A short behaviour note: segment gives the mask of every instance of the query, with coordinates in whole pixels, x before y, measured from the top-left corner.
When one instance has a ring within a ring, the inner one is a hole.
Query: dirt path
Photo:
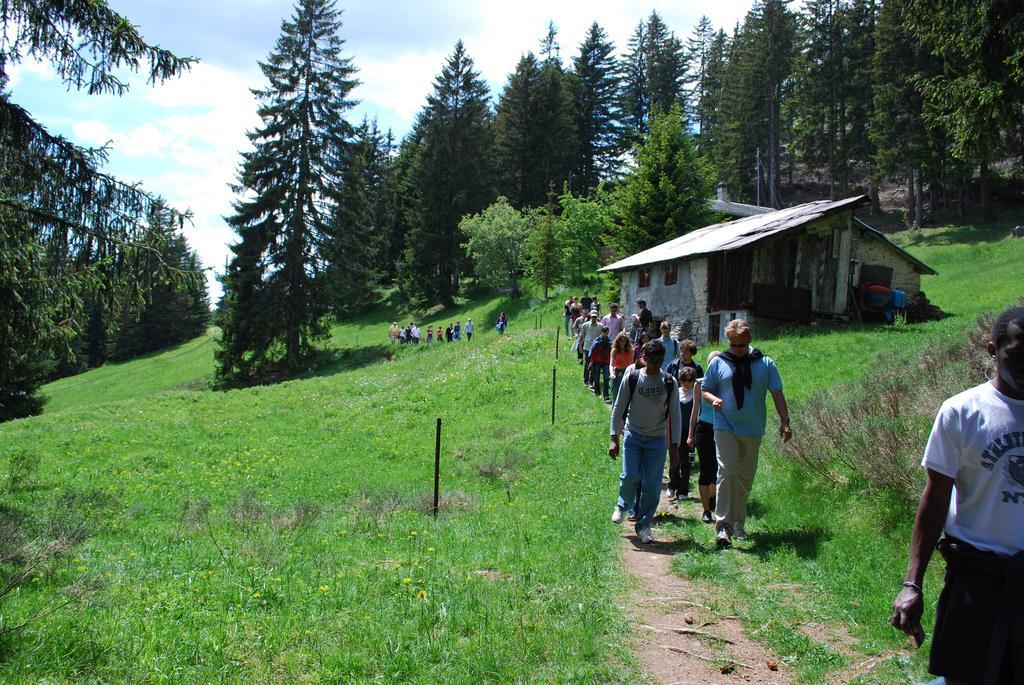
[[[634,651],[654,680],[665,685],[728,683],[788,683],[792,680],[781,661],[745,635],[736,617],[716,614],[709,606],[704,590],[671,571],[671,559],[680,547],[655,527],[655,544],[645,545],[634,535],[632,523],[623,523],[623,564],[637,582],[627,599],[626,609],[632,616],[634,628]],[[673,506],[667,499],[663,490],[659,510],[672,510]],[[694,505],[687,502],[684,506],[688,514]]]

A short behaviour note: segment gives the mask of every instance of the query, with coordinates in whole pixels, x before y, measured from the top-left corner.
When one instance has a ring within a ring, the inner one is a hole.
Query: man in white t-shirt
[[[940,409],[926,447],[923,462],[928,479],[920,501],[910,545],[908,567],[902,589],[893,604],[892,624],[907,633],[918,646],[923,638],[920,620],[923,609],[923,581],[933,548],[937,547],[947,562],[945,582],[939,600],[928,671],[945,678],[946,683],[1024,683],[1024,463],[1024,306],[1004,311],[995,322],[988,351],[996,365],[995,378],[946,400]]]

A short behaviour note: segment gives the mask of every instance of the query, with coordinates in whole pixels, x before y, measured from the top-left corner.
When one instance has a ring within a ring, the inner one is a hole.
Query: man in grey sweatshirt
[[[618,499],[612,517],[613,523],[621,523],[625,509],[635,496],[637,483],[642,487],[637,513],[636,532],[642,543],[652,542],[651,525],[658,506],[666,457],[666,435],[669,439],[669,450],[675,456],[678,452],[682,431],[678,382],[661,369],[666,350],[659,340],[647,342],[643,349],[644,368],[629,370],[621,384],[612,409],[609,454],[614,460],[619,454],[619,437],[625,428],[623,443],[623,461]],[[636,374],[636,383],[630,381],[630,374]]]

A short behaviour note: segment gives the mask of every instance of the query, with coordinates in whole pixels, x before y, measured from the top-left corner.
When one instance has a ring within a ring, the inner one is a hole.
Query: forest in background
[[[242,156],[230,224],[238,232],[216,317],[223,333],[218,354],[219,382],[227,386],[294,374],[309,362],[331,321],[345,319],[393,293],[413,307],[450,306],[472,280],[517,291],[520,278],[532,277],[542,288],[590,280],[605,246],[620,254],[648,247],[714,220],[708,206],[716,183],[724,182],[734,200],[778,207],[814,197],[867,193],[878,212],[881,188],[895,189],[906,226],[919,227],[935,212],[975,208],[991,220],[993,192],[1012,197],[1019,187],[1024,113],[1024,14],[999,0],[962,5],[951,0],[809,0],[797,7],[780,0],[759,0],[735,27],[716,27],[705,17],[694,27],[669,27],[655,11],[639,21],[625,46],[615,46],[596,22],[575,50],[564,50],[553,23],[522,55],[499,93],[490,93],[461,41],[444,62],[411,131],[399,142],[372,120],[348,121],[358,80],[358,58],[345,55],[341,10],[330,0],[299,0],[262,68],[267,84],[257,95],[262,124],[248,134],[254,148]],[[5,347],[0,373],[5,418],[40,410],[34,395],[40,381],[169,342],[140,325],[143,306],[170,311],[156,302],[175,300],[174,329],[202,330],[206,301],[197,262],[179,234],[188,215],[98,172],[103,157],[48,134],[4,94],[1,129],[8,152],[0,163],[4,271]],[[13,40],[5,44],[0,69],[27,56],[51,60],[68,86],[92,93],[123,93],[118,69],[148,67],[152,83],[174,77],[192,62],[145,43],[135,27],[99,2],[31,3],[13,0],[3,22]],[[159,287],[175,297],[154,297]]]

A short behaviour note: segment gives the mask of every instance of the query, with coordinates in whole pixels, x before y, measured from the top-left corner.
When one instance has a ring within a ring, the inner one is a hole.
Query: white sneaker
[[[637,532],[639,538],[642,543],[653,543],[653,538],[651,529],[648,525],[647,527],[640,528]]]
[[[731,546],[731,538],[728,526],[718,529],[716,536],[716,545],[720,548],[727,548]]]
[[[611,521],[615,524],[619,524],[623,521],[624,512],[622,507],[616,506],[611,517]]]

